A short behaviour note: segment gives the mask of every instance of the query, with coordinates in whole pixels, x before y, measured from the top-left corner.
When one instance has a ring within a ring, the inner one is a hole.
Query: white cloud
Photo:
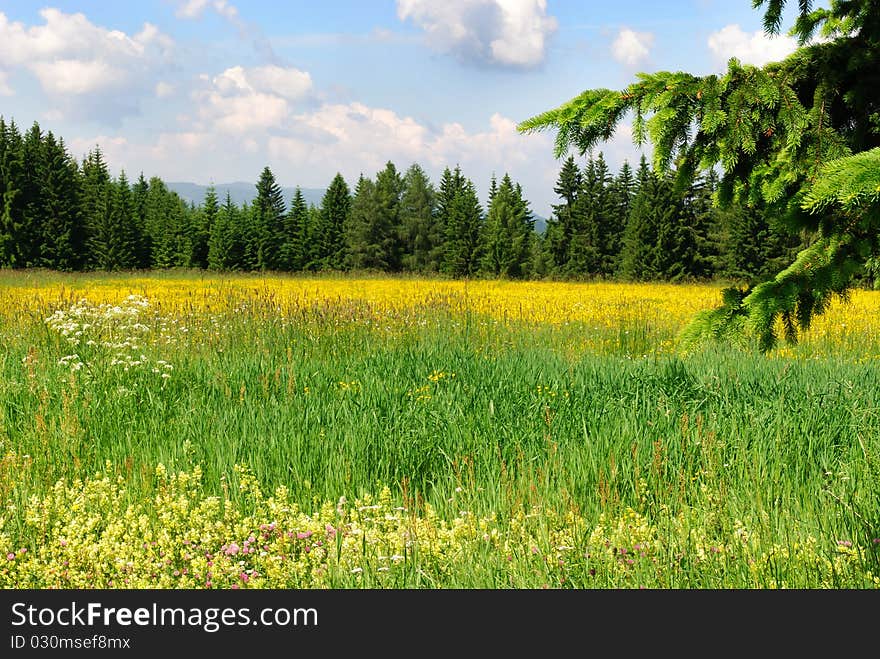
[[[466,62],[516,68],[529,68],[541,64],[545,58],[547,42],[557,28],[556,18],[547,15],[546,0],[447,0],[441,3],[430,0],[397,0],[397,15],[402,20],[410,20],[425,32],[429,44],[440,52],[451,53]]]
[[[312,81],[308,72],[304,72],[292,67],[284,67],[272,65],[250,68],[246,75],[246,82],[255,90],[261,92],[275,94],[294,101],[304,98],[312,89]]]
[[[291,112],[292,104],[305,99],[312,90],[312,82],[309,74],[294,68],[270,65],[260,67],[246,68],[239,66],[231,67],[212,79],[209,89],[195,92],[194,97],[200,103],[199,112],[202,119],[211,123],[216,129],[230,133],[243,133],[256,130],[283,127]]]
[[[735,57],[744,63],[758,66],[762,66],[770,62],[782,60],[797,48],[797,41],[792,37],[785,35],[769,36],[760,30],[750,33],[744,32],[738,24],[730,24],[718,31],[711,34],[708,39],[708,45],[717,64],[723,66],[730,58]]]
[[[0,96],[10,96],[14,95],[14,91],[9,85],[7,81],[8,77],[7,73],[1,70],[0,71]]]
[[[199,19],[204,14],[205,10],[209,8],[224,18],[233,22],[237,20],[239,13],[237,8],[226,0],[179,0],[177,9],[175,15],[180,18],[187,19]]]
[[[194,19],[200,17],[209,4],[209,0],[187,0],[180,2],[175,14],[180,18]]]
[[[104,88],[116,86],[126,81],[127,75],[126,70],[113,66],[105,60],[56,59],[51,61],[40,61],[32,63],[29,67],[37,77],[45,91],[54,95],[74,95],[87,94]]]
[[[650,54],[650,50],[654,40],[654,35],[650,33],[636,32],[628,28],[622,28],[618,34],[611,47],[613,57],[619,62],[631,67],[636,66],[649,58]]]
[[[115,168],[125,168],[124,163],[131,162],[132,151],[130,143],[126,138],[119,136],[110,136],[101,134],[90,138],[82,138],[76,137],[67,141],[70,154],[79,160],[98,146],[101,150],[105,160],[109,165]]]
[[[308,187],[325,187],[339,171],[353,187],[360,173],[373,178],[389,160],[401,171],[418,162],[437,185],[445,167],[461,166],[462,173],[474,182],[485,204],[490,178],[508,173],[521,184],[534,212],[547,217],[552,204],[559,202],[552,190],[563,162],[552,157],[552,136],[542,133],[523,135],[516,130],[516,121],[497,112],[488,117],[485,125],[471,130],[456,121],[434,127],[388,108],[372,107],[361,103],[325,104],[308,111],[291,112],[289,106],[259,110],[269,99],[254,98],[259,92],[233,97],[238,105],[230,112],[200,121],[183,118],[181,131],[162,133],[148,143],[107,135],[70,141],[73,155],[82,156],[99,143],[114,172],[125,169],[131,177],[143,170],[146,176],[157,175],[168,181],[212,181],[255,180],[264,166],[269,165],[281,184]],[[627,126],[622,126],[611,141],[600,146],[611,169],[616,171],[625,158],[635,167],[638,157]]]
[[[278,165],[277,176],[293,167],[300,185],[323,186],[339,171],[352,184],[361,173],[372,177],[390,160],[402,171],[414,163],[421,164],[434,181],[438,182],[444,168],[460,165],[463,173],[485,192],[492,174],[502,175],[508,171],[513,179],[521,182],[527,195],[531,191],[537,194],[532,200],[536,212],[546,214],[552,199],[552,180],[547,185],[536,177],[535,171],[557,173],[560,165],[552,156],[552,139],[546,134],[523,135],[517,131],[515,121],[498,113],[492,114],[485,129],[469,130],[456,121],[433,129],[411,117],[399,115],[391,109],[370,107],[361,103],[327,104],[315,110],[292,117],[288,134],[269,137],[266,144],[270,159]]]
[[[56,101],[64,100],[71,110],[90,111],[95,116],[106,114],[117,120],[121,115],[136,112],[139,97],[149,95],[153,85],[151,79],[168,60],[174,48],[174,42],[154,25],[145,23],[141,31],[133,35],[95,25],[83,13],[66,14],[56,9],[46,8],[38,12],[45,23],[31,26],[10,20],[0,11],[0,69],[28,71],[36,77],[45,92]]]

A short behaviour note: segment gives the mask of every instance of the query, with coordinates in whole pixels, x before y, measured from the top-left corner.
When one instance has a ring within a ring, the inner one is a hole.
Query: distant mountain
[[[238,182],[214,184],[221,205],[225,200],[228,190],[232,200],[236,205],[253,202],[256,196],[256,187],[255,183]],[[178,194],[184,200],[198,205],[202,204],[209,186],[186,182],[167,182],[167,187]],[[325,190],[312,188],[300,188],[307,205],[320,206]],[[295,191],[295,187],[281,187],[286,205],[289,207]]]
[[[228,189],[234,203],[239,206],[246,202],[251,203],[256,196],[256,184],[243,182],[231,182],[233,183],[214,184],[220,204],[224,203]],[[208,186],[187,182],[169,182],[165,184],[170,190],[175,192],[188,203],[193,203],[198,206],[203,203]],[[307,205],[320,206],[325,190],[313,188],[300,188]],[[534,230],[538,233],[543,233],[546,228],[547,219],[535,214]],[[283,196],[288,209],[295,192],[295,187],[282,187]]]
[[[547,218],[534,214],[533,213],[534,223],[534,229],[536,233],[542,234],[546,230],[547,222]]]

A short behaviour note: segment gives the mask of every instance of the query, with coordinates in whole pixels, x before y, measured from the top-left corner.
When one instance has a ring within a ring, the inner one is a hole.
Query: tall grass
[[[8,309],[0,318],[0,492],[6,505],[0,528],[0,548],[14,555],[0,571],[8,585],[58,583],[60,555],[46,549],[90,515],[126,517],[139,505],[145,529],[175,528],[165,516],[163,492],[178,486],[192,504],[167,546],[179,551],[183,537],[198,528],[214,554],[234,540],[236,524],[270,524],[280,513],[269,500],[279,487],[302,524],[335,524],[387,495],[380,508],[391,520],[356,518],[364,540],[373,532],[377,544],[355,548],[361,562],[347,564],[342,545],[313,565],[305,553],[299,569],[274,573],[261,584],[378,587],[879,587],[880,525],[880,372],[854,341],[832,357],[774,359],[720,347],[684,356],[656,346],[673,344],[676,327],[628,317],[602,327],[586,322],[536,323],[513,314],[503,317],[437,303],[381,312],[357,299],[278,312],[275,299],[258,295],[208,311],[198,305],[165,313],[156,297],[134,365],[112,364],[113,351],[98,345],[73,347],[42,320],[77,297],[67,292],[34,305],[29,316]],[[93,560],[82,565],[80,585],[121,585],[111,558],[106,519],[93,522]],[[209,534],[193,516],[198,502],[221,501],[226,517],[204,508],[198,515],[216,522]],[[170,485],[156,472],[159,465],[169,473],[199,474],[196,485]],[[396,543],[416,530],[426,523],[422,541],[402,543],[408,555],[389,564]],[[149,568],[135,584],[182,586]],[[115,493],[95,485],[112,475]],[[55,525],[34,519],[51,509]]]

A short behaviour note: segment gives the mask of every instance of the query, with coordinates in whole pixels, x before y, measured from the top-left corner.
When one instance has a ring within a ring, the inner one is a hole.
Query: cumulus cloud
[[[636,66],[649,58],[650,54],[650,50],[654,40],[654,35],[650,33],[640,32],[636,32],[628,28],[621,29],[613,43],[611,48],[613,57],[618,61],[628,66]]]
[[[242,133],[261,129],[282,128],[291,113],[293,104],[307,98],[312,88],[312,81],[309,74],[294,68],[269,65],[258,67],[246,68],[239,66],[229,68],[213,78],[208,89],[195,92],[194,97],[199,103],[199,113],[201,118],[211,123],[216,129],[230,133]]]
[[[516,120],[499,113],[491,114],[484,125],[470,128],[453,121],[436,127],[390,109],[358,103],[328,103],[306,110],[292,111],[290,106],[268,104],[259,115],[258,106],[268,100],[252,98],[256,91],[240,96],[235,108],[225,113],[200,119],[182,118],[179,132],[165,132],[146,142],[105,135],[71,141],[73,154],[83,155],[98,143],[116,172],[123,168],[132,175],[143,170],[147,176],[157,175],[168,181],[218,181],[255,180],[262,168],[269,164],[281,184],[308,187],[325,187],[339,171],[353,187],[360,173],[373,178],[390,159],[401,171],[418,162],[436,184],[445,168],[460,165],[463,173],[474,182],[485,204],[490,178],[508,173],[521,184],[534,212],[548,217],[552,204],[559,202],[552,190],[562,163],[553,157],[552,136],[542,133],[523,135],[516,130]],[[616,170],[626,158],[635,166],[638,157],[627,126],[622,126],[611,141],[601,146],[610,167]],[[250,83],[249,69],[243,69],[243,77],[236,71],[223,73],[234,91]]]
[[[228,20],[232,20],[238,16],[238,11],[236,7],[225,0],[185,0],[178,3],[178,7],[175,13],[179,18],[194,19],[200,18],[206,9],[211,9]]]
[[[0,11],[0,75],[18,69],[28,71],[36,77],[44,91],[55,101],[64,100],[69,109],[102,113],[116,120],[128,113],[137,113],[138,97],[149,94],[154,75],[169,59],[173,50],[174,42],[154,25],[146,22],[141,31],[132,35],[93,24],[82,13],[66,14],[56,9],[46,8],[39,12],[44,24],[28,26],[20,22],[12,22]]]
[[[785,35],[769,36],[760,30],[750,33],[746,32],[737,24],[730,24],[718,31],[711,34],[708,39],[708,45],[717,65],[722,66],[731,58],[735,57],[744,63],[761,66],[774,61],[780,61],[797,49],[797,41],[793,37]]]
[[[546,134],[523,135],[518,132],[514,120],[499,113],[491,114],[485,127],[474,130],[455,122],[433,127],[387,108],[371,107],[361,103],[326,104],[314,110],[294,116],[287,134],[270,136],[265,144],[271,159],[277,164],[279,172],[294,170],[304,186],[324,186],[338,170],[353,184],[360,173],[373,177],[390,159],[401,171],[413,163],[419,163],[434,180],[438,182],[444,168],[460,165],[464,173],[485,193],[493,172],[499,176],[506,172],[523,184],[526,195],[536,193],[531,200],[537,212],[546,214],[552,201],[545,193],[552,195],[552,183],[558,173],[559,163],[552,157],[552,139]]]
[[[446,0],[442,3],[431,0],[397,0],[397,15],[402,20],[410,20],[425,32],[428,43],[440,52],[451,53],[464,62],[513,68],[530,68],[541,64],[545,58],[547,42],[557,28],[556,18],[547,15],[546,0]]]

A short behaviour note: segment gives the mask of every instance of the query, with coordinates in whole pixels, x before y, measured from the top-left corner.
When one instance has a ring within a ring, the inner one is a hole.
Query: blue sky
[[[524,136],[516,132],[515,123],[562,103],[589,87],[623,88],[638,71],[685,70],[700,74],[722,70],[729,56],[757,64],[783,57],[795,47],[790,37],[767,39],[750,0],[670,0],[666,2],[543,0],[345,0],[268,2],[227,0],[63,1],[0,0],[0,114],[26,127],[35,122],[63,137],[77,158],[99,143],[114,171],[200,183],[256,180],[263,167],[269,164],[281,185],[324,188],[339,170],[353,187],[359,173],[372,177],[390,159],[401,171],[417,161],[436,183],[444,167],[458,164],[484,196],[492,175],[509,174],[522,185],[534,211],[546,217],[556,200],[553,188],[561,163],[552,157],[552,133]],[[602,150],[613,169],[640,156],[624,125]]]

